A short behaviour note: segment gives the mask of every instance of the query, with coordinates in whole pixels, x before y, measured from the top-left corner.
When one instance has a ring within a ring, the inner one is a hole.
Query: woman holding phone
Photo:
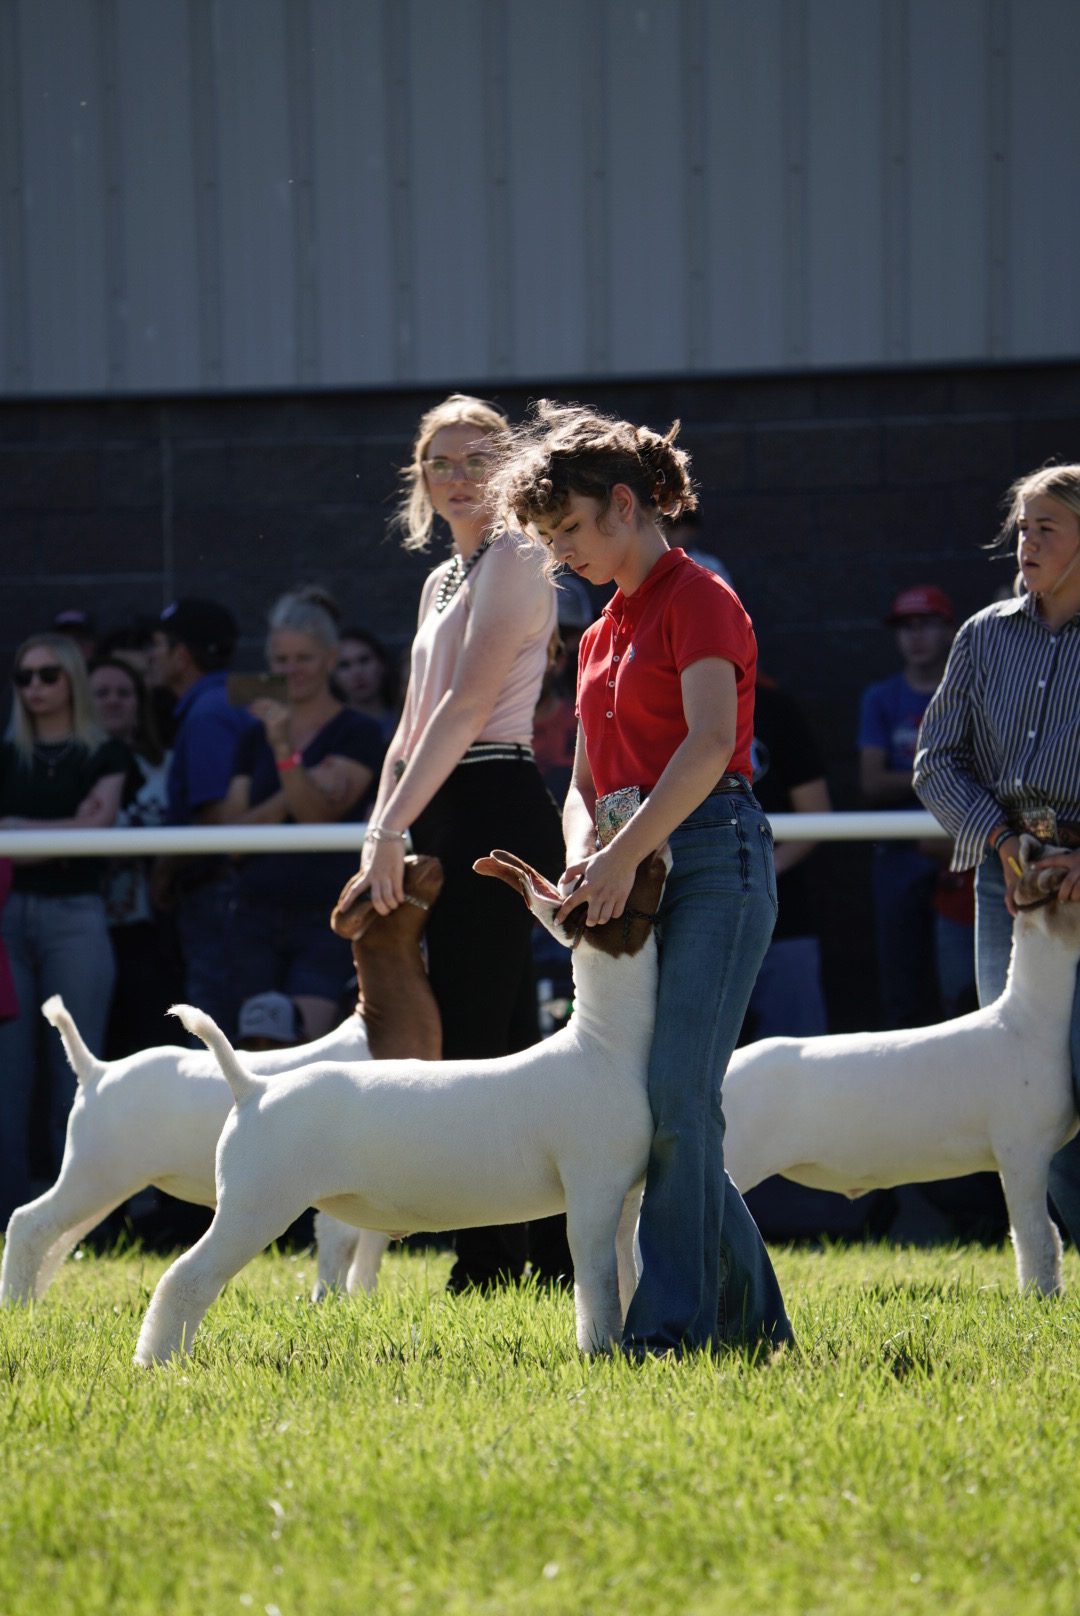
[[[281,597],[270,612],[267,657],[270,672],[284,680],[284,701],[262,696],[248,707],[259,723],[240,737],[223,810],[224,822],[242,824],[362,822],[385,749],[377,721],[342,704],[331,687],[338,651],[338,628],[332,604],[320,590],[301,589]],[[310,854],[256,854],[243,857],[226,928],[226,956],[236,1003],[268,990],[285,993],[298,1005],[306,1040],[318,1039],[336,1024],[352,967],[350,946],[329,929],[329,916],[341,887],[353,870],[354,854],[329,852]]]

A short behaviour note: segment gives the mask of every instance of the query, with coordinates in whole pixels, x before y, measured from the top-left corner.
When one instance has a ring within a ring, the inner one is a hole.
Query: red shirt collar
[[[655,589],[675,567],[688,559],[684,550],[679,547],[672,547],[660,556],[636,590],[627,597],[619,588],[603,608],[603,614],[617,622],[626,617],[636,617],[640,605],[651,591]]]

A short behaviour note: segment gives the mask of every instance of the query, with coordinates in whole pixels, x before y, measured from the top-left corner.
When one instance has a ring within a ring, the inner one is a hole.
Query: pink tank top
[[[464,641],[468,620],[474,574],[467,578],[442,612],[436,611],[432,600],[418,628],[411,650],[409,691],[404,712],[406,742],[405,753],[408,757],[434,710],[450,686]],[[521,645],[492,712],[476,740],[486,742],[509,742],[532,745],[533,717],[547,663],[548,646],[556,624],[555,591],[549,587],[549,604],[543,625]],[[506,533],[495,541],[495,547],[516,544]]]

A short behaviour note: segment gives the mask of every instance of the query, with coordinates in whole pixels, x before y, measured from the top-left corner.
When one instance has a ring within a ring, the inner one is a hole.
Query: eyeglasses
[[[51,686],[58,682],[63,672],[62,668],[58,665],[46,665],[41,667],[18,669],[13,676],[13,681],[16,687],[23,689],[27,688],[38,678],[45,685]]]
[[[457,475],[476,485],[484,481],[490,468],[489,456],[481,454],[472,454],[459,459],[441,456],[423,460],[422,465],[428,477],[433,483],[448,483]]]

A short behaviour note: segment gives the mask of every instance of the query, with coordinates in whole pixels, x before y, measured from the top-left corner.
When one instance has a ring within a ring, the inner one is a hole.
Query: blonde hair
[[[1047,465],[1016,480],[1008,489],[1003,502],[1006,506],[1007,515],[991,548],[1012,549],[1015,545],[1017,531],[1023,505],[1032,498],[1043,496],[1052,498],[1069,508],[1080,523],[1080,463]]]
[[[697,507],[688,454],[675,446],[681,423],[675,421],[665,434],[571,404],[542,399],[534,405],[532,417],[512,434],[488,485],[491,507],[520,524],[557,520],[574,494],[598,499],[601,519],[609,507],[612,488],[619,483],[630,488],[647,514],[672,521]]]
[[[422,465],[433,438],[442,428],[463,425],[478,427],[478,436],[506,439],[510,432],[509,421],[494,404],[469,395],[454,392],[420,419],[410,464],[401,471],[403,493],[390,527],[402,532],[404,548],[414,550],[425,550],[430,542],[434,525],[434,514]]]
[[[15,653],[14,670],[19,670],[25,655],[32,649],[45,648],[52,652],[68,679],[74,739],[90,752],[105,742],[106,736],[96,717],[85,661],[75,642],[63,634],[39,633],[25,639]],[[20,762],[27,766],[32,763],[35,738],[33,725],[20,694],[16,690],[8,730],[8,738],[13,742]]]

